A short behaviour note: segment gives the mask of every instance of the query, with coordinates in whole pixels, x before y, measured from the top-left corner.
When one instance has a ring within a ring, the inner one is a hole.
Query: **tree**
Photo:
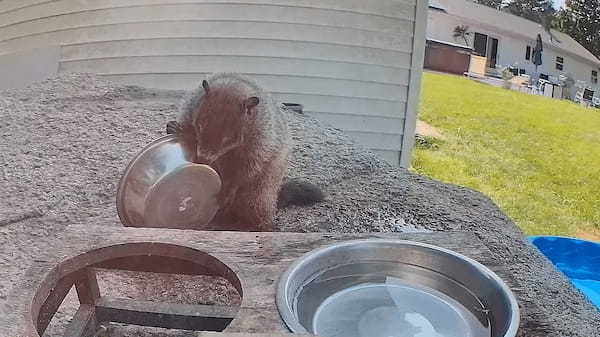
[[[553,15],[554,11],[553,6],[553,0],[514,0],[507,3],[505,10],[512,14],[523,17],[530,20],[535,22],[542,23],[544,19],[544,16],[549,14]]]
[[[549,35],[551,41],[555,40],[560,43],[553,34],[552,29],[555,25],[557,12],[554,8],[551,1],[543,5],[543,6],[539,12],[539,21],[543,28]]]
[[[567,0],[565,9],[560,11],[557,16],[557,22],[556,27],[563,32],[571,36],[583,46],[596,56],[600,57],[600,24],[600,5],[598,0]]]
[[[469,46],[469,42],[467,38],[470,34],[469,29],[469,27],[465,25],[455,26],[453,33],[453,37],[456,39],[461,38],[464,40],[466,46]]]
[[[475,0],[475,2],[483,5],[497,9],[499,9],[501,8],[503,4],[503,0]]]
[[[506,5],[505,10],[511,13],[541,24],[550,37],[551,41],[556,40],[559,42],[553,34],[551,29],[556,26],[557,12],[554,8],[553,4],[553,0],[513,0]]]

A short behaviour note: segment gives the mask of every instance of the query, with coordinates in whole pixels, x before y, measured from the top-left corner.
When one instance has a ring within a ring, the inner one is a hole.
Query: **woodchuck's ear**
[[[209,91],[209,85],[207,81],[208,80],[203,80],[202,85],[205,91],[205,93],[208,93]]]
[[[259,104],[259,98],[257,97],[251,97],[247,99],[246,100],[244,103],[245,109],[246,107],[246,112],[248,113],[252,112],[250,110],[255,107]]]

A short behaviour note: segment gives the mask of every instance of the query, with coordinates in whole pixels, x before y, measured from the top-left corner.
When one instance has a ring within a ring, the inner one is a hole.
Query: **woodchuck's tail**
[[[292,205],[301,206],[308,206],[323,201],[325,198],[323,191],[317,186],[308,182],[297,179],[290,179],[282,185],[278,196],[277,207],[278,209],[285,208]]]

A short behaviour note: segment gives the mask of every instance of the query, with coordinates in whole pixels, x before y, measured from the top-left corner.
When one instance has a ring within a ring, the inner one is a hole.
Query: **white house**
[[[254,78],[275,95],[278,101],[303,104],[305,112],[344,131],[360,143],[395,165],[408,166],[413,143],[425,41],[427,0],[221,0],[217,1],[197,0],[0,0],[0,88],[22,85],[57,72],[91,72],[117,82],[167,89],[189,89],[197,86],[207,73],[225,71],[239,72]]]
[[[556,78],[560,75],[570,75],[574,80],[586,82],[587,86],[596,92],[595,96],[600,96],[598,89],[598,74],[600,70],[600,60],[569,36],[563,33],[553,30],[549,33],[539,24],[520,17],[469,1],[461,0],[429,0],[427,39],[431,41],[440,41],[450,44],[467,45],[472,49],[474,54],[487,57],[487,70],[491,73],[500,66],[511,66],[517,69],[521,73],[532,75],[535,71],[535,66],[532,62],[532,51],[535,46],[537,35],[541,35],[543,42],[542,65],[538,67],[537,72],[541,78]],[[454,37],[454,29],[458,26],[468,26],[467,42],[461,37]]]

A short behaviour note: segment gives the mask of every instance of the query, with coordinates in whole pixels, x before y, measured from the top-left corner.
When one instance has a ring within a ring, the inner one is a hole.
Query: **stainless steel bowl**
[[[335,244],[307,254],[292,264],[279,281],[277,292],[277,305],[282,318],[292,332],[303,334],[313,334],[323,337],[406,337],[515,337],[519,323],[519,308],[514,295],[504,282],[492,271],[475,261],[452,251],[426,244],[399,240],[359,240]]]
[[[148,145],[137,154],[127,167],[120,181],[117,194],[117,210],[120,220],[125,226],[198,229],[212,220],[218,209],[216,197],[221,187],[221,181],[218,174],[210,166],[193,164],[194,151],[186,147],[184,143],[177,137],[172,134],[158,139]]]

